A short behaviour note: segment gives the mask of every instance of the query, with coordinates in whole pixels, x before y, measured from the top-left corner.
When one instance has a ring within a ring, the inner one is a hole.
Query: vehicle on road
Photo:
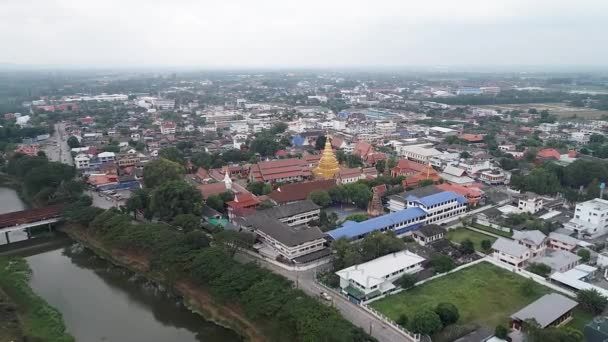
[[[321,299],[328,301],[332,301],[332,297],[330,296],[325,292],[321,292],[319,295]]]

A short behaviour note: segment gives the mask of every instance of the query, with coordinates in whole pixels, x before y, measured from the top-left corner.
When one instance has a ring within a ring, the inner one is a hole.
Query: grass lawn
[[[395,321],[403,312],[410,318],[422,308],[433,308],[440,302],[451,302],[459,309],[460,315],[459,324],[476,323],[493,330],[498,323],[507,325],[509,316],[550,291],[549,289],[536,283],[532,283],[532,294],[525,295],[520,287],[527,279],[486,262],[478,264],[451,274],[444,276],[406,291],[382,299],[369,304]]]
[[[489,240],[493,243],[496,239],[496,238],[485,234],[474,231],[464,228],[456,228],[458,229],[448,230],[446,238],[456,243],[460,243],[467,239],[471,240],[474,244],[476,250],[481,252],[481,241],[485,240]]]
[[[581,331],[581,333],[584,329],[585,325],[591,321],[593,317],[593,315],[587,311],[583,310],[580,306],[576,308],[575,308],[573,312],[573,317],[571,321],[566,324],[566,327],[568,327],[576,329]]]

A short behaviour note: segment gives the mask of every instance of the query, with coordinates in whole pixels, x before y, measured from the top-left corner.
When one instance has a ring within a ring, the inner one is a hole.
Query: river
[[[181,301],[156,286],[124,269],[115,266],[83,248],[75,248],[75,245],[41,253],[26,258],[32,270],[31,286],[34,291],[62,313],[68,332],[74,336],[78,342],[163,342],[167,341],[186,342],[194,341],[217,342],[235,342],[243,340],[234,332],[205,320],[182,305]],[[22,210],[27,208],[14,190],[0,187],[0,214]],[[27,235],[23,232],[10,233],[10,241],[26,240]],[[0,234],[0,244],[6,243],[4,234]]]

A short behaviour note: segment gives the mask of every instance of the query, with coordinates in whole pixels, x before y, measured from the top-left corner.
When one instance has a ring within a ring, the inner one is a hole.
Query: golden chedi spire
[[[317,167],[313,169],[313,174],[318,178],[322,178],[329,179],[333,178],[335,174],[339,171],[339,164],[336,158],[330,142],[330,137],[326,136],[325,148],[322,153],[322,156]]]

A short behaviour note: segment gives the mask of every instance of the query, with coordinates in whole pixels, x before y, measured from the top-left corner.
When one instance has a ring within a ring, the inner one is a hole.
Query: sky
[[[608,0],[269,0],[0,0],[0,64],[78,66],[159,66],[221,68],[244,67],[355,67],[475,66],[608,66]]]

